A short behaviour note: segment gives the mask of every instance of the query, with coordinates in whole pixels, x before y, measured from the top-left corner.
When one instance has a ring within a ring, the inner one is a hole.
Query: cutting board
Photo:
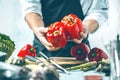
[[[61,65],[75,65],[84,63],[88,62],[86,60],[82,61],[78,60],[75,59],[77,58],[69,57],[52,57],[50,58],[58,64]]]
[[[71,57],[50,57],[53,61],[65,68],[70,67],[75,65],[79,65],[83,63],[86,63],[88,61],[84,60],[85,61],[76,60],[75,58]],[[51,64],[43,58],[38,58],[45,63],[47,65]],[[36,65],[36,63],[31,61],[26,60],[27,63],[30,64]]]

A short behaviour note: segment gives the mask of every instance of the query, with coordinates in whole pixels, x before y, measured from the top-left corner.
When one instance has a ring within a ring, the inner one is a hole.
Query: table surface
[[[62,73],[64,72],[60,71],[59,72],[60,76],[60,80],[85,80],[84,77],[86,75],[92,75],[90,74],[95,75],[101,75],[103,78],[103,80],[110,80],[109,77],[110,76],[105,76],[105,73],[100,72],[102,73],[98,72],[96,72],[93,70],[84,72],[80,70],[73,70],[68,72],[71,74]],[[58,60],[59,59],[61,58],[57,58],[57,59],[57,61],[61,61],[62,60]],[[68,59],[66,60],[66,57],[65,60],[61,59],[64,61],[66,61],[64,60],[69,61]],[[44,59],[43,60],[44,62]],[[47,64],[47,63],[46,62],[46,64]]]
[[[104,73],[97,73],[94,71],[89,71],[85,72],[81,71],[71,71],[70,74],[67,74],[60,72],[60,80],[85,80],[84,77],[86,75],[99,75],[103,77],[103,80],[110,80],[109,76],[105,76]]]

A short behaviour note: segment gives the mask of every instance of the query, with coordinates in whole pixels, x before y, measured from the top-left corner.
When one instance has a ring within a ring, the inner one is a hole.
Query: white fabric
[[[82,6],[83,12],[85,16],[85,17],[84,21],[89,19],[93,19],[97,21],[99,24],[100,27],[107,18],[107,10],[103,10],[103,9],[107,9],[108,7],[107,2],[108,4],[107,0],[80,0],[80,2]],[[40,0],[20,0],[20,1],[22,5],[23,12],[23,16],[24,16],[28,13],[33,12],[40,14],[42,17],[41,7],[42,9],[40,2]]]

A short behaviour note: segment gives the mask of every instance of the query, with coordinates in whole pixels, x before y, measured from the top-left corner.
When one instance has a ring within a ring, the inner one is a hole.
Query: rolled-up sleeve
[[[108,4],[107,0],[92,0],[89,4],[88,8],[86,8],[86,12],[84,12],[85,17],[83,21],[84,22],[86,20],[93,19],[97,21],[99,25],[99,27],[102,26],[103,23],[107,20],[108,16]],[[83,9],[83,11],[84,11],[84,10]]]
[[[23,15],[25,18],[26,14],[33,12],[38,14],[42,16],[41,9],[41,7],[40,0],[20,0],[20,1],[22,8]]]

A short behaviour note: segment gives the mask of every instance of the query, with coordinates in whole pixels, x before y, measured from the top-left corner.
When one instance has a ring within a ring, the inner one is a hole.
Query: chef
[[[32,30],[34,34],[34,38],[33,45],[36,49],[37,51],[37,55],[41,50],[45,55],[50,56],[62,56],[66,57],[67,56],[71,56],[70,51],[72,47],[78,44],[83,43],[87,44],[90,48],[90,45],[88,39],[88,34],[91,33],[95,32],[100,26],[104,23],[108,16],[107,15],[107,11],[108,7],[107,4],[107,0],[71,0],[21,0],[22,7],[24,18],[27,23]],[[48,42],[45,36],[45,35],[48,30],[47,26],[54,22],[59,21],[66,15],[70,14],[71,13],[72,13],[78,16],[82,21],[83,27],[84,27],[84,31],[80,33],[81,38],[79,39],[74,39],[71,41],[67,41],[67,43],[65,47],[63,48],[58,47],[54,47],[51,43]]]

